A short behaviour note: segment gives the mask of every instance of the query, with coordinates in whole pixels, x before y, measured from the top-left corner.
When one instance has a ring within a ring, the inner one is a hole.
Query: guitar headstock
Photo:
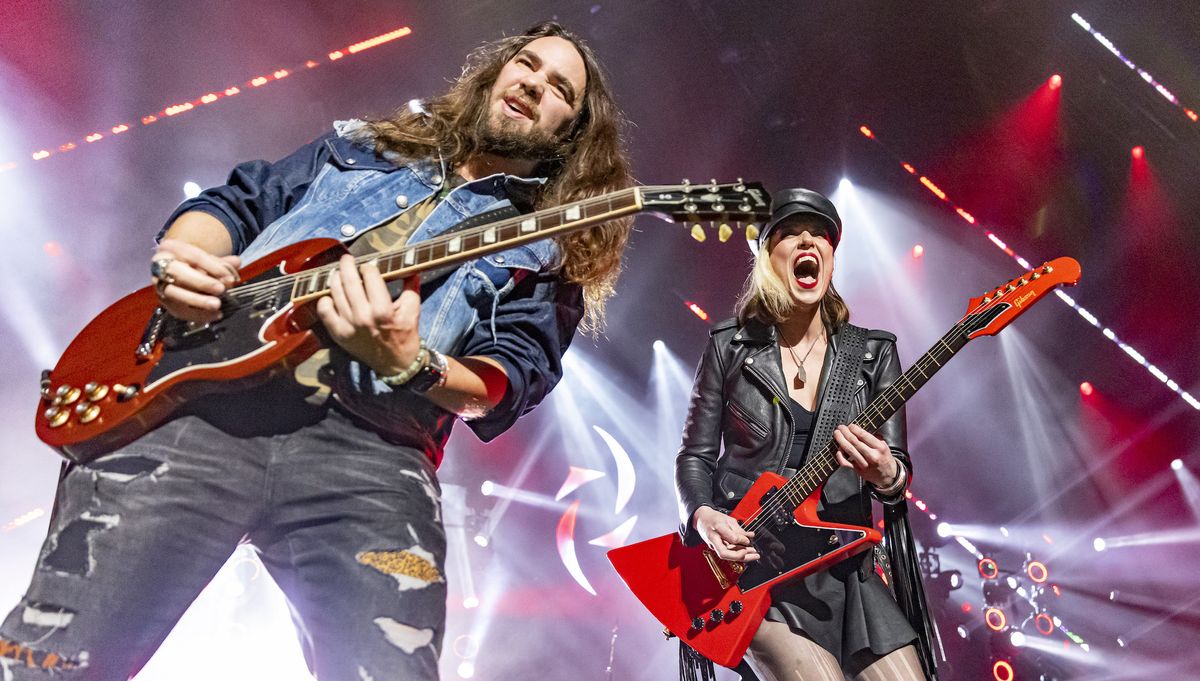
[[[969,301],[968,311],[961,322],[968,330],[967,337],[972,339],[982,335],[995,335],[1014,319],[1058,285],[1072,286],[1078,282],[1081,272],[1079,263],[1071,257],[1060,257],[1031,270],[999,287]]]
[[[744,227],[746,238],[752,240],[757,238],[759,226],[770,217],[771,198],[760,183],[744,182],[740,179],[736,183],[718,184],[714,180],[706,184],[693,184],[686,180],[677,185],[639,187],[642,204],[646,211],[673,222],[680,222],[690,225],[693,238],[703,242],[706,237],[704,222],[708,222],[717,229],[719,241],[725,242],[730,238],[735,227]]]

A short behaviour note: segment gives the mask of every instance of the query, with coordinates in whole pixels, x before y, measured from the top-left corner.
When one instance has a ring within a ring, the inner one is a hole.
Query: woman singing
[[[833,204],[816,191],[793,189],[776,194],[772,216],[759,235],[755,263],[737,307],[737,318],[715,326],[697,374],[675,472],[686,544],[703,541],[722,559],[740,562],[758,561],[763,548],[752,543],[754,536],[728,515],[763,471],[793,475],[810,451],[810,437],[831,397],[827,389],[840,345],[848,348],[849,318],[848,307],[830,283],[843,224]],[[872,552],[860,553],[825,570],[773,588],[772,606],[750,645],[749,658],[765,681],[908,681],[936,675],[929,655],[923,667],[918,630],[924,635],[923,597],[904,514],[904,492],[911,473],[903,409],[872,434],[856,425],[839,425],[833,433],[840,468],[824,484],[819,515],[823,520],[871,526],[871,496],[885,504],[896,597],[876,570]],[[877,393],[887,388],[901,374],[894,335],[884,331],[866,331],[861,370],[841,379],[853,394],[841,423],[849,423]]]

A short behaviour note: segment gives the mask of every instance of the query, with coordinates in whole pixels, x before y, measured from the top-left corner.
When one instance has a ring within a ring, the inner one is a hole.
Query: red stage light
[[[85,139],[86,142],[91,143],[99,140],[103,138],[102,134],[97,132],[87,136]]]
[[[1046,582],[1048,578],[1048,571],[1045,565],[1039,561],[1031,561],[1026,568],[1027,574],[1033,582],[1040,584]]]
[[[47,157],[52,153],[47,150],[41,150],[32,154],[32,158],[35,160],[39,160],[43,159]]]
[[[907,163],[903,163],[902,166],[905,170],[911,174],[915,174],[916,173],[915,168],[911,165]]]
[[[917,243],[912,249],[912,257],[917,260],[923,256],[923,246]]]
[[[1006,661],[1002,660],[997,660],[993,666],[993,674],[995,681],[1013,681],[1015,676],[1012,666]]]
[[[1090,382],[1085,381],[1080,384],[1080,391],[1082,395],[1086,396],[1090,396],[1094,392],[1094,388]]]
[[[689,301],[685,301],[685,305],[699,318],[706,321],[709,319],[709,315],[699,306],[693,302]]]
[[[1056,90],[1060,88],[1062,84],[1062,78],[1059,74],[1055,74],[1050,77],[1049,81],[1049,86],[1051,90]]]
[[[1004,612],[994,607],[989,607],[984,612],[985,623],[988,628],[994,631],[1000,631],[1004,629],[1006,625],[1006,617]]]
[[[872,131],[866,126],[862,125],[859,130],[865,137],[874,139],[874,135]]]
[[[956,208],[956,212],[966,221],[971,224],[975,224],[976,220],[973,215],[961,208]]]
[[[1131,153],[1132,157],[1139,160],[1144,157],[1144,148],[1139,145],[1132,148]]]
[[[1185,109],[1185,113],[1188,117],[1188,118],[1194,122],[1200,121],[1200,116],[1198,116],[1196,112],[1190,109]]]
[[[61,245],[56,241],[48,241],[43,244],[43,249],[45,253],[52,257],[56,257],[61,255]]]
[[[995,579],[998,575],[998,565],[992,558],[983,558],[978,563],[978,569],[981,576],[985,579]]]
[[[1035,618],[1035,625],[1039,633],[1049,637],[1054,631],[1054,625],[1052,619],[1045,613],[1039,613]]]
[[[971,612],[972,608],[971,604],[966,602],[964,602],[961,607],[961,608],[964,613],[968,613]]]
[[[111,130],[113,134],[118,134],[129,130],[129,126],[126,124],[119,124],[121,125],[114,126]]]

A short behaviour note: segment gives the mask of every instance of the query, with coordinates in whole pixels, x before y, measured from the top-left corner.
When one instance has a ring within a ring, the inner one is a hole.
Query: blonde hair
[[[775,325],[789,318],[795,312],[795,303],[788,284],[780,278],[771,263],[769,251],[765,244],[758,249],[753,266],[735,306],[736,315],[741,325],[752,319],[768,325]],[[821,319],[826,329],[833,331],[850,320],[850,312],[844,300],[830,281],[829,287],[820,302]]]

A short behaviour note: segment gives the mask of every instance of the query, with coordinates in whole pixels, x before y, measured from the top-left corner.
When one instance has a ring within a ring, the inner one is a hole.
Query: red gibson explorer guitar
[[[738,665],[771,604],[770,587],[823,570],[882,541],[881,534],[873,528],[825,522],[817,517],[817,506],[824,483],[838,467],[832,441],[806,462],[790,480],[769,471],[760,476],[730,515],[756,534],[753,542],[762,558],[747,564],[721,560],[705,545],[685,547],[677,532],[609,551],[608,557],[629,588],[671,634],[716,663],[730,668]],[[873,433],[933,375],[971,339],[984,335],[994,335],[1057,285],[1074,285],[1080,277],[1080,266],[1074,259],[1063,257],[1048,263],[984,295],[970,300],[967,314],[888,388],[875,397],[854,422]]]
[[[240,271],[241,281],[222,295],[222,320],[209,324],[191,324],[169,316],[160,306],[152,286],[140,289],[119,300],[88,324],[70,344],[54,369],[44,373],[36,423],[38,438],[79,464],[129,442],[159,424],[185,401],[207,393],[240,389],[295,368],[321,346],[315,332],[315,301],[328,293],[328,280],[345,248],[335,239],[316,239],[293,244],[251,263]],[[635,187],[545,210],[459,230],[393,250],[358,258],[362,263],[374,258],[387,281],[448,267],[536,240],[557,236],[642,211],[691,225],[693,237],[704,240],[700,220],[720,222],[719,237],[724,242],[732,233],[731,223],[746,222],[747,237],[754,238],[757,222],[768,218],[770,200],[760,183],[734,183]]]

